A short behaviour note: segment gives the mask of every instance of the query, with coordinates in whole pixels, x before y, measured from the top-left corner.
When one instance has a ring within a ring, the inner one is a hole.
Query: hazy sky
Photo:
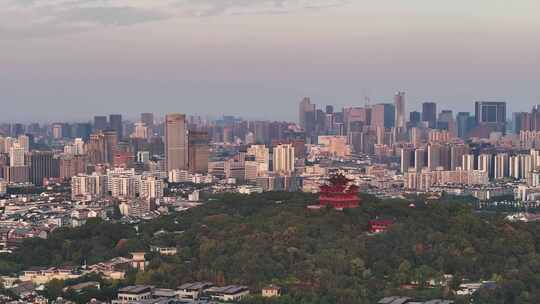
[[[303,96],[311,96],[313,103],[339,106],[363,105],[367,95],[373,103],[391,100],[395,90],[406,90],[408,110],[417,109],[422,101],[437,101],[440,108],[473,111],[474,100],[507,100],[511,111],[526,110],[540,101],[540,0],[121,0],[0,0],[0,121],[65,120],[88,119],[95,114],[118,112],[133,116],[141,112],[183,112],[193,114],[237,114],[246,117],[295,120],[297,116],[297,104]]]

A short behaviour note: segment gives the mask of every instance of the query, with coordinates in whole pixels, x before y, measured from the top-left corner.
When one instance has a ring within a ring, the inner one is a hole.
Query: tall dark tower
[[[53,152],[47,151],[34,151],[30,156],[30,162],[31,180],[34,185],[38,186],[42,186],[44,178],[55,177],[59,177],[59,162],[56,158],[55,160]]]
[[[436,126],[436,122],[437,108],[436,103],[432,102],[426,102],[422,104],[422,121],[427,122],[429,128],[435,128]]]
[[[94,124],[93,128],[94,132],[98,131],[102,131],[107,129],[108,127],[107,117],[105,116],[94,116]]]
[[[151,129],[153,134],[154,124],[154,114],[152,113],[141,113],[140,121],[146,125],[146,128],[147,126],[150,131]]]
[[[123,139],[123,132],[122,115],[118,114],[112,114],[110,115],[109,116],[109,125],[110,129],[116,131],[116,133],[119,141]]]

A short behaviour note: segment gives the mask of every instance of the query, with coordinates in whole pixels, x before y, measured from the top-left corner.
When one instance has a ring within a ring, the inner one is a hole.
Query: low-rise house
[[[134,286],[129,286],[122,288],[118,291],[117,299],[112,301],[112,304],[127,304],[136,301],[148,300],[153,298],[152,293],[153,295],[154,288],[153,286],[145,285],[138,285]]]
[[[468,296],[472,295],[478,291],[478,290],[483,288],[492,289],[496,288],[497,286],[496,282],[492,281],[484,281],[482,282],[464,283],[459,286],[459,288],[456,292],[457,295],[462,296]]]
[[[176,298],[176,291],[172,289],[156,288],[153,290],[152,297],[155,299],[165,298],[170,299]]]
[[[218,301],[230,302],[239,300],[249,295],[250,293],[248,286],[230,285],[229,286],[219,287],[213,287],[206,290],[205,293],[207,295],[212,299]]]
[[[197,282],[193,283],[186,283],[177,288],[177,294],[178,298],[183,299],[192,299],[194,300],[199,298],[204,292],[210,288],[214,287],[214,284],[209,282]]]
[[[80,292],[88,288],[100,289],[100,283],[98,282],[91,281],[89,282],[85,282],[69,286],[66,287],[62,290],[65,292],[72,290],[76,292]]]
[[[281,294],[281,290],[278,286],[272,285],[271,285],[262,289],[261,293],[262,297],[268,297],[266,298],[273,297],[279,297]]]
[[[178,251],[176,247],[167,247],[151,246],[151,251],[154,252],[158,253],[163,256],[172,256],[176,255]]]
[[[124,279],[126,272],[130,267],[132,260],[127,258],[121,257],[117,257],[107,261],[92,265],[88,267],[91,272],[100,273],[105,277],[111,279]]]
[[[74,267],[63,267],[59,268],[55,267],[47,268],[42,268],[36,267],[22,272],[24,273],[18,278],[23,282],[27,282],[30,281],[35,284],[45,284],[49,282],[54,279],[60,280],[75,279],[80,277],[82,275],[80,273],[76,272]]]

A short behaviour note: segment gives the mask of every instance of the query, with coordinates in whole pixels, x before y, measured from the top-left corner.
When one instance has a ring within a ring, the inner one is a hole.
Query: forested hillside
[[[360,208],[341,212],[327,209],[315,211],[305,208],[317,200],[313,195],[298,193],[267,193],[248,196],[229,194],[217,197],[202,206],[183,213],[165,217],[140,225],[138,235],[133,227],[116,224],[93,222],[82,228],[56,230],[48,240],[28,240],[16,253],[0,258],[1,269],[4,273],[32,266],[79,264],[86,259],[89,263],[120,255],[127,255],[130,250],[148,249],[150,245],[175,246],[180,250],[174,258],[150,255],[151,261],[148,271],[130,274],[127,283],[153,284],[162,287],[175,288],[183,282],[199,280],[210,280],[220,284],[245,284],[256,290],[270,283],[282,286],[287,296],[275,301],[279,303],[370,303],[384,295],[413,295],[419,297],[452,297],[452,292],[461,280],[495,280],[500,288],[478,292],[475,303],[540,303],[540,259],[538,254],[540,246],[540,223],[509,223],[496,214],[484,215],[475,213],[467,203],[446,199],[444,203],[425,204],[418,200],[412,206],[410,201],[396,200],[381,201],[369,196],[362,196],[363,203]],[[368,220],[377,218],[391,218],[397,221],[388,232],[377,235],[367,234]],[[446,288],[437,285],[446,273],[454,276]],[[261,299],[250,299],[250,303],[265,302]],[[405,285],[414,285],[414,289],[401,289]]]

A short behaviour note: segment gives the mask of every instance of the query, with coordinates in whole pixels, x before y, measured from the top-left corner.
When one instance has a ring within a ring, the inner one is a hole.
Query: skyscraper
[[[107,117],[105,116],[94,116],[94,132],[98,131],[102,131],[107,129],[108,127]]]
[[[459,112],[456,117],[457,130],[457,134],[459,138],[465,139],[467,135],[467,134],[470,130],[471,129],[469,125],[470,123],[470,113],[468,112]]]
[[[478,170],[485,172],[491,177],[493,176],[493,156],[490,154],[480,154],[478,157]]]
[[[94,164],[108,163],[112,164],[114,156],[115,151],[117,146],[117,137],[116,132],[111,130],[105,131],[99,131],[90,135],[90,138],[85,148],[87,154],[90,162]]]
[[[395,127],[398,128],[404,129],[406,127],[405,106],[405,92],[397,92],[394,97],[395,115]]]
[[[420,123],[421,119],[421,113],[417,111],[412,111],[409,116],[409,120],[411,124],[411,125],[416,126]]]
[[[439,144],[433,144],[433,143],[428,145],[428,151],[427,149],[428,157],[427,166],[430,170],[434,171],[433,170],[437,169],[437,167],[441,166],[441,158],[442,146]]]
[[[148,127],[152,134],[153,134],[154,124],[154,114],[152,113],[141,113],[140,121],[146,125]]]
[[[326,114],[333,114],[334,112],[334,107],[331,105],[326,105]]]
[[[170,171],[175,169],[184,170],[188,169],[188,146],[186,122],[186,115],[175,113],[166,115],[165,120],[165,153],[167,166],[167,170]]]
[[[435,128],[436,124],[437,107],[435,102],[424,102],[422,105],[422,120],[423,122],[427,122],[429,128]]]
[[[107,130],[103,132],[103,133],[105,145],[105,161],[108,163],[113,163],[115,152],[117,148],[118,144],[118,140],[119,138],[115,130]]]
[[[281,144],[273,148],[273,171],[278,174],[291,175],[294,171],[294,164],[295,158],[294,154],[294,149],[293,145],[289,144]]]
[[[512,129],[515,134],[519,134],[522,131],[527,131],[531,130],[531,114],[526,112],[514,112],[512,121],[513,123],[513,127]]]
[[[9,151],[10,161],[10,167],[20,167],[25,165],[25,149],[18,143],[14,143],[11,147]]]
[[[509,176],[509,155],[506,153],[498,153],[495,157],[495,165],[494,174],[495,174],[494,178],[497,179],[501,179]]]
[[[474,169],[474,161],[475,159],[473,154],[465,154],[463,155],[462,156],[462,162],[461,166],[462,170],[467,171],[473,171]]]
[[[54,158],[53,152],[47,151],[33,151],[30,157],[30,173],[31,181],[34,185],[38,186],[42,186],[44,178],[57,177],[59,176],[59,160]]]
[[[309,97],[305,97],[299,104],[299,124],[301,128],[305,131],[307,137],[312,137],[315,130],[316,122],[316,105],[312,104]]]
[[[380,103],[382,104],[377,104],[372,107],[371,116],[371,125],[377,127],[390,128],[394,127],[395,119],[395,109],[394,105],[387,103]]]
[[[122,115],[118,114],[113,114],[109,115],[109,125],[110,129],[116,131],[117,136],[118,140],[122,140],[123,138],[123,130]]]
[[[506,120],[506,102],[490,102],[480,101],[475,103],[475,116],[478,124],[487,124],[485,123],[494,124],[505,124]]]
[[[77,123],[75,126],[75,130],[74,134],[75,138],[81,138],[86,141],[89,139],[90,135],[92,132],[92,127],[90,123]]]
[[[188,163],[189,171],[197,173],[204,173],[208,172],[209,150],[210,149],[209,144],[208,133],[201,131],[189,131],[188,136]]]
[[[265,175],[269,170],[269,149],[264,145],[253,145],[248,148],[247,153],[249,155],[253,156],[254,160],[257,164],[257,175],[260,176]]]
[[[492,132],[499,132],[504,133],[506,130],[506,102],[484,102],[480,101],[475,103],[475,110],[476,126],[471,132],[471,136],[482,138],[488,138]]]
[[[405,147],[401,149],[401,173],[407,173],[409,169],[413,164],[415,157],[415,153],[414,155],[415,149],[413,148]]]

